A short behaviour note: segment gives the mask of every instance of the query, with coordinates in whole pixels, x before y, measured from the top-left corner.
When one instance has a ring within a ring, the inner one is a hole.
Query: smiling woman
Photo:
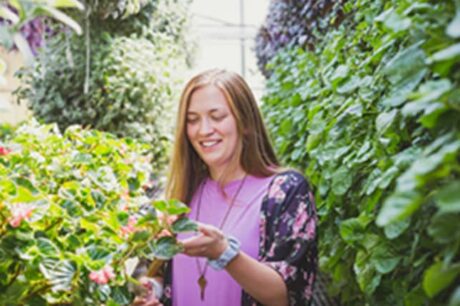
[[[195,235],[188,234],[180,235],[185,251],[177,256],[167,265],[163,279],[156,278],[152,287],[163,294],[150,294],[144,298],[138,298],[133,305],[162,305],[176,305],[180,306],[213,305],[229,306],[242,305],[310,305],[317,264],[316,231],[316,211],[309,185],[303,176],[295,171],[283,169],[278,163],[252,92],[242,77],[237,74],[223,70],[208,70],[189,80],[183,92],[179,107],[175,144],[167,189],[167,197],[187,203],[191,210],[189,217],[199,222],[198,231]]]
[[[207,85],[196,89],[190,99],[190,104],[187,113],[187,136],[195,151],[196,151],[203,162],[210,166],[211,177],[218,179],[224,173],[225,168],[229,167],[232,160],[232,156],[238,156],[236,153],[238,142],[238,133],[235,118],[222,91],[217,87],[213,85]],[[242,169],[237,169],[238,173],[234,174],[242,174]]]

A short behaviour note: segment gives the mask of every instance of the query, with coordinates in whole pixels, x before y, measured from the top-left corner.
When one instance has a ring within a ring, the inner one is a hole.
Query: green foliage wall
[[[187,8],[188,0],[179,1],[167,0],[134,1],[87,1],[85,13],[71,15],[82,25],[84,32],[81,36],[62,30],[47,40],[47,44],[40,54],[33,69],[24,71],[22,77],[26,84],[18,93],[21,100],[26,100],[35,117],[45,122],[57,122],[62,130],[74,123],[113,133],[119,136],[137,138],[151,143],[154,155],[155,169],[161,169],[166,160],[168,139],[171,133],[172,113],[173,102],[177,101],[181,77],[181,73],[187,66],[189,45],[186,39]]]
[[[317,44],[314,51],[293,47],[283,49],[267,68],[274,72],[268,81],[263,108],[278,151],[285,162],[304,169],[315,188],[320,219],[320,268],[331,276],[330,291],[346,305],[460,305],[460,267],[460,1],[390,0],[386,1],[360,0],[345,4],[343,9],[348,18],[336,29],[332,27]]]

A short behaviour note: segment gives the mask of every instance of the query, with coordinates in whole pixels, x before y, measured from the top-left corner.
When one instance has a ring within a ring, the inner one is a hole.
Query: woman
[[[197,75],[188,82],[182,94],[179,108],[175,143],[167,189],[167,196],[189,204],[191,211],[189,217],[199,222],[199,235],[180,235],[184,248],[183,254],[177,255],[167,267],[163,283],[153,281],[152,286],[157,292],[162,291],[161,300],[164,305],[186,306],[205,305],[221,306],[250,305],[308,305],[311,300],[317,265],[316,226],[316,214],[312,195],[308,184],[301,174],[280,167],[271,145],[253,94],[246,83],[238,74],[221,70],[210,70]],[[137,298],[134,305],[161,305],[153,294],[146,298]]]

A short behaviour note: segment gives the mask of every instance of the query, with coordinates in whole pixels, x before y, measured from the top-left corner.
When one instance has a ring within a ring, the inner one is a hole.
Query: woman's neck
[[[221,183],[225,184],[235,180],[242,179],[246,174],[246,173],[241,166],[237,166],[236,168],[232,169],[210,169],[210,176],[212,180],[218,181],[223,179],[224,181]]]

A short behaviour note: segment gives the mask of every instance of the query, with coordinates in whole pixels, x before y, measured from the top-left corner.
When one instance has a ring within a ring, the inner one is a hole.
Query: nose
[[[201,121],[199,128],[199,134],[202,135],[208,135],[212,133],[214,129],[211,122],[207,118],[203,118]]]

